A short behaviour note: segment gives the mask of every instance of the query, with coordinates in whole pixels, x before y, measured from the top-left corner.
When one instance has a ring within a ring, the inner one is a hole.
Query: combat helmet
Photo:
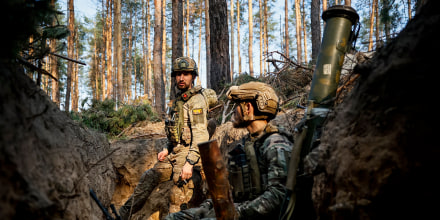
[[[172,62],[171,77],[175,77],[176,74],[174,73],[184,71],[193,72],[193,75],[198,76],[197,65],[195,61],[192,58],[188,57],[180,57],[176,59]]]
[[[231,86],[226,94],[227,98],[237,103],[253,102],[258,111],[263,114],[255,117],[255,119],[273,119],[276,115],[279,109],[279,101],[278,97],[272,87],[267,84],[260,82],[251,82],[236,86]]]

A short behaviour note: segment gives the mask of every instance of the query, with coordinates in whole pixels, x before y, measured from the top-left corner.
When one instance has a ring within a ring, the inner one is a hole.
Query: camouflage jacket
[[[263,187],[260,195],[258,195],[255,199],[236,204],[236,208],[240,219],[260,219],[264,217],[272,219],[278,219],[280,208],[285,196],[285,186],[287,179],[287,172],[290,155],[293,145],[293,140],[292,135],[279,129],[275,126],[268,124],[262,132],[251,134],[247,137],[246,144],[250,143],[254,145],[256,155],[262,184]]]
[[[195,164],[199,161],[200,155],[198,147],[198,143],[204,142],[209,140],[209,136],[207,128],[207,115],[208,107],[204,97],[201,93],[201,87],[198,86],[183,93],[177,94],[176,99],[173,103],[173,105],[169,112],[165,127],[168,139],[167,149],[171,153],[174,147],[180,144],[189,147],[189,152],[187,156],[187,161],[191,164]]]

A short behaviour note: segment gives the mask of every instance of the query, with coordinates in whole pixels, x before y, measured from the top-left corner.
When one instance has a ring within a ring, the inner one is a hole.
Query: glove
[[[213,210],[213,204],[211,199],[206,199],[200,206],[198,209],[195,213],[194,219],[198,220],[204,218],[210,217],[214,217],[215,219],[215,213]]]

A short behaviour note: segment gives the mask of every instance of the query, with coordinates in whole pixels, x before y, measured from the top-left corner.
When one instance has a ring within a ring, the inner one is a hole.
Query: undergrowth
[[[90,128],[94,129],[106,134],[110,138],[114,137],[121,133],[127,127],[134,123],[146,120],[155,122],[160,120],[160,119],[150,104],[130,105],[120,104],[116,111],[116,101],[107,99],[103,101],[93,100],[90,108],[77,113],[75,112],[71,113],[71,118]]]

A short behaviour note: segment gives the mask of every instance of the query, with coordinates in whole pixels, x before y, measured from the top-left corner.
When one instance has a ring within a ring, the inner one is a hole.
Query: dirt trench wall
[[[89,194],[89,189],[93,188],[104,205],[108,207],[115,184],[113,180],[116,176],[108,156],[110,152],[110,146],[105,136],[84,128],[72,121],[65,113],[60,111],[23,71],[14,65],[0,64],[0,197],[0,215],[2,219],[103,219],[102,213]]]

